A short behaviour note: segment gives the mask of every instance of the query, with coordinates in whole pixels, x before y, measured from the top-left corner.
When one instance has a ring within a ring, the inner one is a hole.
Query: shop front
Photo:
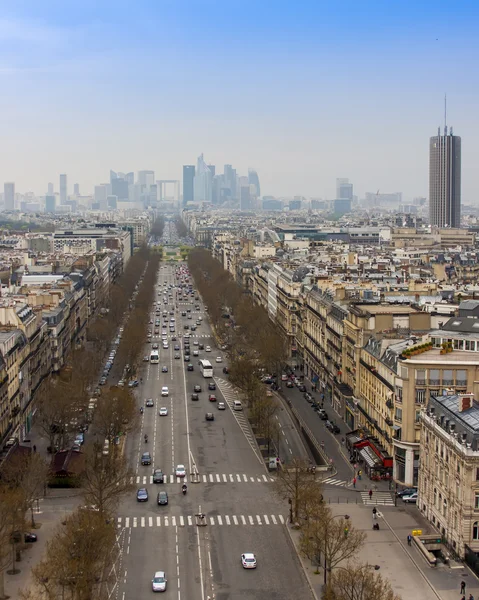
[[[363,431],[358,429],[349,433],[346,437],[346,445],[349,451],[351,460],[364,468],[365,472],[371,480],[392,479],[393,469],[393,458],[386,453],[379,443],[377,439],[369,436]]]

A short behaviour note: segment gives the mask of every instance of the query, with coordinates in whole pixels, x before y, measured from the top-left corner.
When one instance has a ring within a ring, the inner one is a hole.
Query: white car
[[[175,474],[178,477],[185,477],[186,475],[186,470],[184,465],[180,464],[176,465]]]
[[[241,555],[241,560],[243,568],[248,569],[252,568],[256,568],[257,564],[256,558],[254,554],[252,553],[245,553]]]
[[[210,346],[206,346],[205,349],[206,352],[211,352],[211,348]]]
[[[152,581],[152,591],[155,592],[162,592],[166,591],[166,589],[167,581],[165,572],[161,571],[157,571],[159,572],[155,572],[154,577]]]
[[[216,359],[216,363],[220,363],[222,362],[222,358],[221,356],[217,356]]]
[[[408,503],[417,503],[418,493],[416,492],[412,494],[407,496],[403,496],[402,498],[403,502]]]
[[[169,388],[167,386],[163,386],[161,392],[161,396],[163,397],[167,397],[169,394]]]
[[[168,415],[168,411],[166,407],[161,407],[159,411],[159,416],[166,416]]]

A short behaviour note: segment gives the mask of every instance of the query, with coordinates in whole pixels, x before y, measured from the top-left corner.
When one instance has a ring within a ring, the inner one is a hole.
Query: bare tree
[[[111,446],[114,447],[114,443],[116,439],[126,432],[134,430],[138,423],[135,399],[129,389],[113,386],[106,389],[98,399],[94,415],[94,429],[101,437],[109,440]]]
[[[33,585],[31,590],[23,596],[43,600],[56,600],[60,598],[68,598],[72,600],[91,600],[100,597],[100,590],[109,567],[114,558],[114,550],[116,541],[115,524],[106,522],[102,515],[95,511],[80,509],[70,515],[64,524],[57,531],[52,540],[48,542],[45,556],[32,570]]]
[[[18,489],[20,492],[19,497],[22,503],[22,509],[24,514],[29,510],[31,515],[31,526],[35,528],[34,511],[34,504],[39,498],[43,496],[48,480],[50,469],[48,463],[37,453],[31,452],[28,454],[14,454],[5,464],[2,473],[2,481],[13,489]]]
[[[272,442],[279,437],[279,426],[278,422],[275,418],[278,406],[276,400],[272,397],[264,396],[260,396],[254,403],[250,413],[250,417],[256,426],[259,434],[266,440],[268,448],[268,457],[270,454],[270,447]]]
[[[86,503],[94,506],[103,517],[109,517],[116,508],[121,498],[135,488],[132,484],[134,473],[128,466],[126,459],[118,453],[110,452],[106,455],[102,452],[103,444],[96,443],[86,451],[85,468],[82,478],[82,485],[83,493]]]
[[[349,564],[345,567],[337,567],[337,570],[333,571],[330,578],[329,583],[324,593],[324,600],[401,600],[401,597],[394,592],[389,581],[383,578],[373,565],[363,564],[358,565],[354,564]]]
[[[23,541],[22,536],[24,529],[24,514],[23,509],[24,503],[21,490],[3,483],[0,487],[0,600],[8,598],[5,593],[4,576],[5,570],[12,564],[12,570],[18,572],[15,568],[15,561],[18,557],[17,545]]]
[[[364,543],[366,536],[364,532],[355,529],[347,515],[333,515],[329,508],[324,505],[322,510],[315,516],[307,519],[301,532],[300,543],[301,552],[312,560],[321,557],[324,562],[324,584],[327,585],[327,573],[343,562],[355,557]]]
[[[296,458],[291,461],[289,468],[278,470],[275,485],[277,495],[283,499],[288,500],[291,506],[291,520],[296,522],[307,517],[306,508],[315,500],[318,506],[322,503],[322,493],[320,484],[316,479],[309,466],[305,461]]]

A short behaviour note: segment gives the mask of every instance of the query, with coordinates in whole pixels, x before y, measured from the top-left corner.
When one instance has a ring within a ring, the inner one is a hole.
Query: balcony
[[[392,400],[387,400],[386,402],[386,406],[390,409],[392,409],[394,406],[394,404]]]
[[[429,386],[440,386],[440,380],[438,379],[429,379]]]
[[[450,379],[443,379],[443,386],[453,386],[454,384],[454,380]]]
[[[426,380],[424,379],[416,379],[416,385],[421,386],[426,386]]]
[[[467,386],[467,380],[456,380],[456,387],[462,387],[466,388]]]

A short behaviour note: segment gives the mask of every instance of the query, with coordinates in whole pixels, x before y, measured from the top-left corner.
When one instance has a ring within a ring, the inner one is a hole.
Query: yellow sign
[[[416,530],[412,530],[412,535],[415,536],[421,536],[423,532],[422,531],[421,529],[414,529]]]

